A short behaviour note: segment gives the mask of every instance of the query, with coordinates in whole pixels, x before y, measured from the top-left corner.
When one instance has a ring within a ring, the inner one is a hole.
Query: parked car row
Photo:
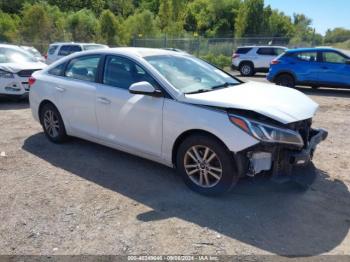
[[[29,89],[28,82],[29,77],[31,76],[33,72],[43,69],[48,65],[70,54],[86,50],[92,50],[109,48],[108,46],[94,43],[71,43],[54,43],[49,46],[48,53],[46,56],[42,56],[38,50],[33,47],[27,46],[19,46],[7,44],[0,44],[0,95],[3,96],[13,97],[17,99],[20,99],[28,96]]]
[[[283,47],[271,46],[248,46],[246,47],[239,47],[234,53],[232,57],[232,68],[239,70],[242,76],[251,76],[258,72],[268,72],[267,77],[269,81],[283,86],[294,87],[297,85],[303,85],[310,86],[314,88],[322,87],[350,87],[350,56],[343,51],[327,47],[291,49],[289,50]]]

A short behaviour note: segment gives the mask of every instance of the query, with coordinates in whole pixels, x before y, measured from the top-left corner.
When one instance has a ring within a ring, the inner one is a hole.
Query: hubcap
[[[251,70],[249,66],[247,65],[245,65],[242,67],[242,71],[244,75],[249,75]]]
[[[59,133],[59,121],[57,116],[53,111],[49,110],[46,110],[44,116],[44,125],[45,129],[50,136],[51,137],[57,137]]]
[[[185,155],[184,160],[184,166],[187,174],[193,183],[201,187],[207,188],[214,187],[220,180],[222,176],[222,166],[219,158],[215,152],[208,147],[200,145],[196,145],[188,149]]]

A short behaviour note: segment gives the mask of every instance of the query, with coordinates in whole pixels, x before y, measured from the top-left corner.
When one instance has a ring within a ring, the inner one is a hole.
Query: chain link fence
[[[134,38],[132,42],[132,46],[137,47],[165,48],[171,48],[180,49],[189,53],[199,56],[207,55],[209,54],[218,55],[231,56],[233,51],[239,46],[252,45],[272,45],[289,46],[290,39],[285,37],[260,37],[238,38],[204,38],[200,37],[192,38],[170,38],[164,37],[162,38]]]

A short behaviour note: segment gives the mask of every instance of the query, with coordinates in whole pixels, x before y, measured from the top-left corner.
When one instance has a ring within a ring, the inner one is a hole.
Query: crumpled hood
[[[42,69],[46,67],[47,66],[45,63],[39,62],[26,62],[24,63],[1,63],[0,65],[0,69],[3,70],[8,71],[6,72],[16,73],[23,70],[27,70]]]
[[[196,104],[227,108],[249,110],[259,113],[284,124],[295,122],[311,118],[313,117],[318,108],[318,104],[302,93],[294,89],[274,85],[255,82],[248,82],[240,85],[204,93],[184,95],[182,99],[184,102]]]

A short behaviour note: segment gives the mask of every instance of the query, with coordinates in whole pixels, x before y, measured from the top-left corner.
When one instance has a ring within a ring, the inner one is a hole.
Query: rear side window
[[[64,64],[61,64],[53,68],[48,71],[49,74],[59,76],[63,76],[64,71],[66,64],[67,63],[62,63]]]
[[[59,47],[57,45],[53,45],[49,47],[48,54],[53,55],[57,49]]]
[[[71,60],[68,65],[65,74],[66,77],[81,80],[92,82],[96,81],[97,72],[100,59],[100,55],[92,55],[90,56],[85,56],[76,58]]]
[[[275,48],[259,48],[257,52],[257,54],[261,55],[274,56],[278,55],[276,51],[275,52]]]
[[[238,54],[246,54],[252,50],[252,48],[238,48],[235,53]]]
[[[69,51],[70,53],[70,46],[68,45],[62,45],[60,49],[58,55],[62,56],[66,56],[70,54]]]
[[[66,56],[76,52],[82,51],[81,47],[77,45],[63,45],[60,49],[58,55],[62,56]]]
[[[302,52],[298,53],[295,53],[294,56],[299,60],[307,62],[316,62],[317,60],[317,52]]]

